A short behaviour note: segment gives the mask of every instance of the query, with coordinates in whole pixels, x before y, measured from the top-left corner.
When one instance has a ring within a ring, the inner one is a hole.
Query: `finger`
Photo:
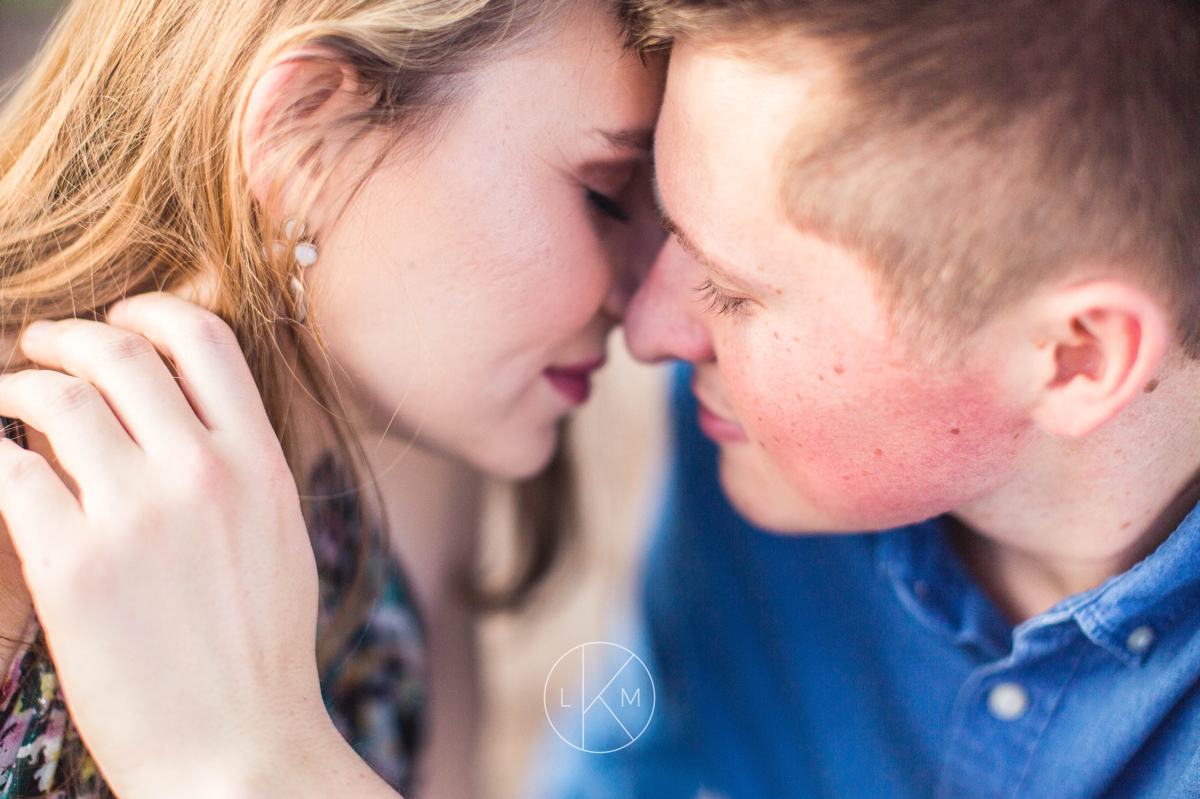
[[[0,376],[0,415],[19,419],[46,435],[61,466],[79,485],[84,492],[111,488],[115,483],[118,465],[142,458],[142,454],[96,388],[85,380],[50,370],[26,370]]]
[[[120,302],[111,309],[108,318],[110,323],[143,336],[172,360],[197,413],[209,428],[264,433],[271,431],[265,412],[248,412],[261,410],[263,402],[237,338],[227,324],[213,313],[169,293],[148,293]]]
[[[211,311],[216,307],[220,289],[219,275],[214,271],[208,271],[197,275],[186,281],[170,289],[168,293],[172,295]]]
[[[135,333],[103,323],[85,320],[65,320],[32,324],[22,337],[22,348],[26,355],[40,364],[71,374],[95,386],[134,440],[145,449],[176,446],[181,437],[198,437],[206,432],[167,366],[151,343]]]
[[[69,545],[69,536],[84,525],[85,517],[79,503],[45,459],[36,453],[21,448],[10,440],[0,438],[0,513],[27,572],[45,567]]]

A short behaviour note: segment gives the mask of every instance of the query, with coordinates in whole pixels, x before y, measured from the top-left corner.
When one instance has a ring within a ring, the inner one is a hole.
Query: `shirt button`
[[[1130,634],[1126,642],[1126,646],[1129,652],[1136,654],[1140,654],[1145,652],[1153,645],[1155,638],[1154,630],[1149,625],[1143,625],[1134,629]]]
[[[1029,703],[1029,697],[1027,691],[1021,685],[1010,682],[996,684],[988,694],[987,704],[989,712],[996,718],[1003,721],[1010,721],[1018,719],[1026,713]]]

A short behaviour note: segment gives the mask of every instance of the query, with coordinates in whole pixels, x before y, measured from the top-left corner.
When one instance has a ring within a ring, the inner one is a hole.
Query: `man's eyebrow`
[[[669,233],[675,237],[681,247],[690,255],[710,271],[722,278],[726,277],[725,272],[715,265],[695,244],[692,240],[661,206],[659,202],[659,211],[660,223]]]
[[[669,234],[675,237],[681,248],[709,271],[723,281],[732,282],[727,272],[715,264],[694,242],[674,219],[670,215],[665,208],[656,173],[652,177],[653,197],[660,224]]]
[[[733,277],[704,253],[670,216],[658,201],[658,207],[660,223],[669,233],[675,237],[681,248],[703,266],[708,273],[724,283],[736,286],[744,283]],[[658,194],[656,190],[656,199]]]
[[[615,131],[598,130],[601,136],[617,149],[631,151],[648,155],[653,152],[654,144],[654,128],[639,128]]]
[[[682,248],[694,257],[699,258],[699,251],[691,240],[681,228],[660,205],[659,210],[660,223],[665,230],[676,238]]]

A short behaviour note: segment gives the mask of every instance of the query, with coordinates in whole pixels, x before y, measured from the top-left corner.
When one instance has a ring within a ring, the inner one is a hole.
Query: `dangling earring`
[[[308,312],[308,306],[305,287],[299,276],[293,275],[289,283],[292,294],[296,317],[296,321],[301,324],[306,323]]]
[[[299,268],[298,273],[293,275],[288,283],[293,295],[293,300],[297,321],[302,324],[306,321],[308,313],[308,305],[305,285],[302,279],[303,270],[316,264],[319,259],[319,251],[316,245],[310,241],[297,241],[306,231],[306,226],[303,221],[296,219],[288,219],[284,226],[284,232],[287,242],[296,241],[293,251],[293,257]]]

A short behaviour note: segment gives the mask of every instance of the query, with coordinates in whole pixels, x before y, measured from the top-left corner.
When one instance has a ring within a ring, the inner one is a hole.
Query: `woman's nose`
[[[604,309],[612,318],[623,320],[629,309],[631,301],[645,281],[656,258],[663,248],[667,235],[661,224],[659,214],[647,189],[647,195],[638,211],[631,214],[631,222],[623,238],[623,249],[618,265],[613,269],[611,286],[605,300]]]
[[[691,255],[681,248],[674,237],[670,237],[663,246],[648,276],[629,302],[625,322],[627,346],[635,358],[649,362],[678,359],[694,362],[711,361],[714,357],[711,340],[695,296],[695,289],[703,280],[703,270]]]
[[[637,279],[631,275],[621,273],[614,275],[604,299],[601,310],[618,324],[624,319],[629,309],[631,301],[638,289],[639,284]]]

